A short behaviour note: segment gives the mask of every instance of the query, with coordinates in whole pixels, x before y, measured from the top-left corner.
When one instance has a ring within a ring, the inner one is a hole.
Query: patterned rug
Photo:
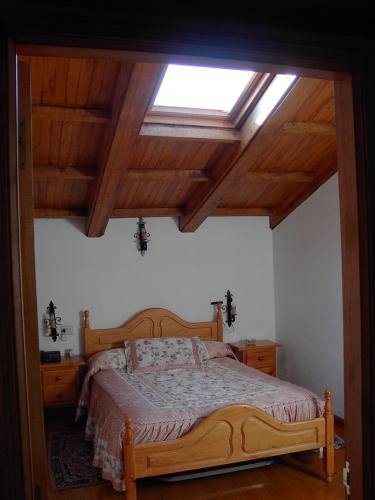
[[[52,482],[53,489],[59,490],[77,487],[91,486],[98,484],[102,481],[99,468],[92,466],[93,452],[91,443],[84,440],[83,431],[67,431],[51,432],[49,438],[48,459]]]
[[[335,435],[334,442],[334,448],[336,449],[340,449],[345,447],[345,443],[344,439],[337,435]]]
[[[49,449],[48,458],[52,481],[53,489],[57,490],[96,485],[103,481],[100,474],[100,469],[92,466],[93,452],[91,443],[84,440],[83,431],[65,431],[51,432],[49,436]],[[334,444],[335,449],[339,449],[344,447],[345,443],[343,439],[336,434]]]

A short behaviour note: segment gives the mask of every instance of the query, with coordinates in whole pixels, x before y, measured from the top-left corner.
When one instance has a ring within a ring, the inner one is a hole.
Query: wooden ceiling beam
[[[148,180],[153,181],[157,180],[162,181],[182,181],[201,182],[205,182],[209,180],[209,175],[206,170],[184,169],[170,169],[148,168],[138,168],[134,169],[128,169],[126,173],[126,178],[137,180]]]
[[[178,217],[182,215],[182,210],[178,207],[160,207],[156,208],[118,208],[113,210],[110,218],[127,218],[150,217]],[[211,212],[210,216],[220,217],[233,216],[272,216],[275,212],[274,208],[250,207],[238,208],[220,207]],[[34,218],[52,218],[75,219],[82,219],[87,218],[87,212],[84,208],[76,209],[59,209],[37,208],[34,211]]]
[[[108,110],[102,109],[85,108],[64,106],[40,105],[32,105],[32,118],[39,120],[61,121],[72,122],[99,123],[106,124],[110,119],[110,114]]]
[[[150,217],[177,217],[182,214],[181,209],[177,207],[167,208],[122,208],[114,209],[111,215],[111,218],[127,218]],[[34,211],[34,218],[52,218],[75,219],[87,218],[87,212],[84,208],[74,209],[56,209],[36,208]]]
[[[336,129],[335,125],[313,122],[302,122],[295,121],[283,123],[282,130],[285,133],[303,135],[336,135]]]
[[[212,127],[204,126],[191,126],[177,125],[144,123],[139,134],[142,136],[149,137],[157,137],[170,138],[190,141],[195,140],[210,142],[234,143],[240,141],[240,134],[237,130],[229,128]]]
[[[90,207],[86,231],[88,237],[98,237],[104,233],[118,195],[120,184],[128,167],[132,151],[138,137],[146,113],[155,88],[163,71],[163,65],[153,64],[135,63],[129,80],[127,72],[127,65],[122,66],[116,85],[112,105],[111,120],[108,125],[106,136],[98,164],[98,178],[94,191],[89,194],[88,205]],[[118,159],[122,151],[127,151],[127,161],[119,163]]]
[[[34,218],[51,218],[74,219],[82,219],[87,217],[87,212],[83,209],[58,209],[34,208],[33,214]]]
[[[249,171],[240,181],[255,182],[278,183],[311,183],[315,182],[315,177],[313,172],[293,171],[294,172],[281,171],[272,172],[264,171]]]
[[[91,166],[66,166],[46,165],[41,166],[34,166],[34,178],[54,178],[62,180],[66,180],[68,179],[75,180],[90,181],[95,180],[96,168]]]
[[[276,213],[275,212],[274,208],[255,207],[217,207],[209,216],[225,216],[223,217],[230,216],[270,216]]]
[[[182,212],[180,208],[176,207],[177,208],[118,208],[113,210],[111,217],[114,218],[127,218],[150,217],[177,217],[181,216]]]
[[[210,181],[210,176],[207,170],[191,169],[170,169],[148,168],[133,168],[127,170],[125,174],[126,179],[152,181],[165,181],[169,182],[176,181],[205,182]],[[66,166],[48,165],[38,166],[34,166],[34,178],[56,178],[62,180],[75,180],[90,181],[95,180],[96,170],[95,166]],[[314,172],[304,172],[300,171],[290,172],[285,171],[283,172],[277,171],[273,172],[263,171],[248,172],[242,179],[242,181],[251,182],[281,183],[289,182],[294,183],[311,183],[315,182]]]
[[[278,207],[276,213],[270,216],[270,228],[273,229],[277,227],[280,223],[308,198],[325,182],[338,170],[335,168],[328,171],[328,172],[318,178],[315,179],[314,183],[307,187],[303,193],[296,197],[292,198],[289,197],[286,201],[282,206]]]
[[[186,54],[186,40],[177,43],[172,37],[170,41],[164,40],[157,51],[154,40],[143,40],[138,42],[136,50],[110,49],[106,48],[102,49],[89,47],[62,45],[53,45],[54,41],[51,35],[51,44],[17,44],[17,53],[21,56],[36,56],[93,59],[107,59],[122,62],[134,62],[168,64],[172,63],[177,64],[212,66],[225,68],[240,69],[269,73],[288,73],[310,78],[318,78],[328,80],[344,78],[346,74],[342,72],[332,70],[312,68],[303,65],[295,66],[293,60],[287,66],[283,60],[276,64],[264,61],[265,55],[263,47],[259,47],[243,51],[241,58],[231,59],[227,57],[214,57],[191,55]],[[200,45],[201,54],[212,52],[212,47]]]
[[[229,145],[223,153],[219,155],[218,159],[212,170],[212,181],[203,186],[198,188],[184,208],[185,214],[180,218],[179,227],[182,232],[192,232],[196,230],[205,219],[208,216],[221,204],[229,188],[246,174],[248,169],[248,164],[244,154],[248,149],[259,131],[269,120],[272,115],[261,125],[257,124],[253,117],[257,115],[258,109],[262,103],[261,96],[258,102],[244,123],[241,130],[241,140],[239,144]],[[268,78],[265,74],[264,78]]]

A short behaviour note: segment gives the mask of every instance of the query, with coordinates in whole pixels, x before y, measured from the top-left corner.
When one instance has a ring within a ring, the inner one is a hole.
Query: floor
[[[194,500],[243,500],[247,499],[256,500],[322,500],[345,499],[344,489],[342,483],[342,472],[345,456],[345,449],[340,449],[335,451],[335,474],[331,485],[324,481],[322,461],[319,457],[319,453],[312,452],[279,458],[273,465],[263,468],[226,474],[221,476],[200,479],[188,480],[178,483],[163,483],[155,479],[138,480],[138,500],[181,500],[185,499]],[[78,488],[61,491],[53,491],[49,485],[48,500],[117,500],[124,498],[123,494],[114,491],[109,483],[105,482],[101,485],[90,487]],[[53,418],[47,421],[47,431],[67,428],[70,418],[59,419]],[[342,430],[337,427],[336,431],[339,435],[343,435]]]

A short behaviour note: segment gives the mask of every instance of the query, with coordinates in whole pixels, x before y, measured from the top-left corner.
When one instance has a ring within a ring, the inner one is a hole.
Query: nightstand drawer
[[[276,349],[281,345],[275,342],[267,340],[256,340],[255,342],[249,343],[245,340],[229,344],[239,360],[248,366],[273,376],[276,376]]]
[[[44,407],[55,407],[74,406],[78,398],[81,384],[82,372],[85,365],[85,360],[80,356],[74,356],[68,359],[64,359],[58,362],[48,363],[41,364],[41,369],[43,393]]]
[[[263,367],[269,367],[267,366],[273,367],[274,363],[274,352],[269,350],[265,351],[248,351],[246,354],[246,364],[250,366],[258,368]]]
[[[76,400],[76,386],[73,384],[63,384],[61,385],[45,385],[43,388],[43,398],[45,404],[55,404],[62,403],[71,402]]]
[[[262,367],[258,368],[258,370],[270,375],[274,375],[274,370],[273,366],[270,366],[266,367]]]
[[[71,369],[43,371],[43,384],[46,385],[74,384],[76,382],[77,370],[74,368]]]

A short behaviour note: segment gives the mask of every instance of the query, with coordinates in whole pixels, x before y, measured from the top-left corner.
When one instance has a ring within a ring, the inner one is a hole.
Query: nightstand
[[[62,360],[58,362],[47,363],[41,364],[41,370],[43,394],[44,407],[53,407],[74,406],[78,400],[80,387],[81,375],[83,368],[86,364],[84,358],[80,356],[73,356],[68,360]]]
[[[275,342],[267,340],[256,340],[255,344],[250,344],[245,341],[241,341],[229,344],[238,359],[249,366],[257,369],[272,376],[276,376],[276,349],[281,345]]]

